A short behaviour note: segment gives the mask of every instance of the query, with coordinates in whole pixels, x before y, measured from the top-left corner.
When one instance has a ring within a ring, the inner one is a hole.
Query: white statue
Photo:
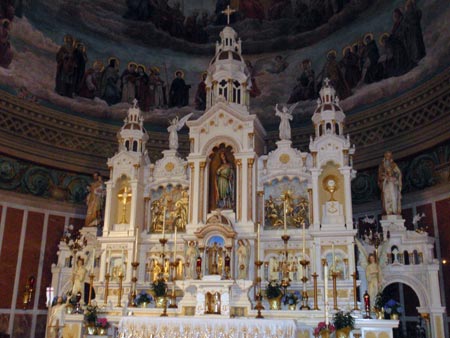
[[[246,279],[248,278],[248,274],[249,262],[250,254],[249,250],[250,244],[248,240],[239,240],[238,243],[237,255],[238,257],[238,279]]]
[[[280,111],[278,108],[278,103],[276,106],[276,116],[280,117],[281,121],[280,120],[279,131],[279,136],[280,140],[291,140],[291,130],[290,123],[289,121],[293,119],[292,113],[295,108],[298,104],[298,102],[289,107],[289,110],[286,105]]]
[[[72,274],[72,288],[71,295],[76,296],[79,292],[81,295],[81,302],[83,305],[84,299],[84,284],[87,273],[87,271],[84,265],[84,260],[80,257],[79,257],[76,262],[76,266]]]
[[[171,120],[170,119],[170,124],[168,128],[167,129],[170,134],[169,135],[169,149],[173,150],[177,150],[179,145],[178,142],[178,136],[177,132],[181,130],[181,129],[189,118],[191,117],[193,113],[191,113],[181,118],[183,119],[178,119],[180,118],[176,117]]]
[[[401,215],[401,201],[402,179],[402,174],[398,166],[394,161],[392,156],[392,152],[388,151],[384,155],[382,162],[379,167],[378,174],[378,181],[379,187],[382,193],[383,214],[388,215]]]
[[[196,242],[194,241],[189,241],[187,250],[186,251],[186,263],[187,261],[188,265],[186,268],[186,279],[195,279],[197,275],[196,272],[196,262],[198,255],[198,250],[196,246]]]
[[[49,316],[47,322],[47,330],[48,334],[47,337],[52,338],[59,338],[62,336],[60,331],[63,326],[63,317],[65,310],[65,305],[62,297],[58,297],[56,303],[51,308]]]
[[[367,284],[367,290],[370,297],[370,301],[372,308],[375,303],[376,296],[380,290],[381,285],[382,281],[382,270],[386,264],[386,259],[387,255],[385,253],[389,243],[387,240],[384,244],[373,253],[368,253],[367,251],[359,239],[356,238],[355,241],[359,250],[359,265],[365,269],[366,278]]]

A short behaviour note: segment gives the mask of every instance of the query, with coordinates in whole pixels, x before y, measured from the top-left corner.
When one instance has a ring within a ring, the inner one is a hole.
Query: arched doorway
[[[383,291],[383,294],[385,301],[393,299],[401,304],[402,312],[400,316],[399,328],[394,329],[394,338],[402,338],[406,337],[411,338],[426,338],[425,332],[426,332],[425,324],[421,321],[419,313],[417,309],[420,305],[419,299],[416,293],[409,285],[402,283],[393,283],[386,286]]]

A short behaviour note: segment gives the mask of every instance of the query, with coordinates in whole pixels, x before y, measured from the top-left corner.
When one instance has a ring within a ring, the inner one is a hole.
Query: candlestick
[[[283,203],[284,211],[284,235],[286,235],[287,229],[287,223],[286,206],[286,197],[285,195]]]
[[[352,275],[353,279],[353,290],[354,302],[354,306],[353,311],[359,311],[357,300],[357,275],[355,271]]]
[[[312,275],[313,281],[314,299],[314,305],[313,310],[320,310],[318,306],[318,302],[317,285],[317,280],[318,274],[314,272]]]
[[[301,258],[306,259],[305,254],[306,239],[305,226],[305,222],[303,222],[302,225],[302,234],[303,238],[302,245],[302,251],[303,257]]]
[[[138,260],[138,248],[139,232],[139,227],[136,226],[135,237],[136,235],[135,239],[135,243],[134,258],[134,262],[137,262]]]
[[[257,261],[260,261],[260,228],[261,224],[259,222],[257,225]]]
[[[107,305],[109,293],[109,285],[110,275],[108,271],[105,276],[105,281],[106,279],[105,286],[104,303],[104,305]]]
[[[166,206],[164,206],[163,211],[163,221],[162,236],[164,239],[165,235],[165,226],[166,222],[165,220],[166,216],[165,218],[166,212]]]
[[[312,249],[312,264],[311,262],[313,269],[313,274],[317,273],[316,272],[316,246],[315,242],[313,242]]]
[[[175,225],[174,234],[174,243],[173,256],[174,262],[176,258],[176,253],[177,237],[177,228]]]
[[[327,263],[325,263],[324,268],[324,298],[325,316],[325,322],[327,326],[329,324],[328,311],[328,267]]]
[[[337,300],[337,277],[339,274],[333,271],[332,271],[333,295],[333,309],[336,310],[340,310],[338,309]]]
[[[95,262],[95,258],[96,250],[94,247],[92,254],[92,260],[93,258],[90,272],[90,274],[94,274],[93,273]]]

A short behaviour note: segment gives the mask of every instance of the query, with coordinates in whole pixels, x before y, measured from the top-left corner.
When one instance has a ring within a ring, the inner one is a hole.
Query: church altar
[[[179,317],[175,318],[157,317],[149,317],[145,318],[133,317],[125,317],[121,319],[119,326],[119,338],[126,338],[130,337],[149,338],[177,337],[194,338],[205,338],[209,337],[222,338],[230,337],[237,338],[289,338],[296,337],[296,325],[294,320],[253,319],[249,318],[235,319],[216,318],[212,317],[193,318]]]

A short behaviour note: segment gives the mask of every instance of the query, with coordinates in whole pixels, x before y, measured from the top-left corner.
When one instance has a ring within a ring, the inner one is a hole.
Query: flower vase
[[[156,308],[164,308],[167,301],[167,298],[163,296],[160,296],[155,298],[155,302]]]
[[[344,328],[336,330],[336,338],[348,338],[350,334],[351,330],[351,328],[349,327],[344,327]]]
[[[376,319],[380,320],[384,319],[384,313],[383,309],[381,309],[375,308]]]
[[[281,300],[282,296],[280,294],[280,296],[273,298],[268,299],[269,305],[270,310],[281,310]]]
[[[328,329],[323,329],[325,330],[321,330],[320,333],[320,337],[323,338],[330,338],[331,333],[330,332]]]
[[[97,333],[97,328],[96,328],[94,323],[88,323],[86,327],[87,334],[90,335],[96,335]]]
[[[97,330],[97,335],[107,335],[107,329],[102,327],[98,327]]]
[[[390,319],[393,320],[399,320],[399,314],[395,313],[393,313],[390,315]]]
[[[289,306],[289,310],[293,311],[296,310],[296,304],[289,304],[288,308]]]

